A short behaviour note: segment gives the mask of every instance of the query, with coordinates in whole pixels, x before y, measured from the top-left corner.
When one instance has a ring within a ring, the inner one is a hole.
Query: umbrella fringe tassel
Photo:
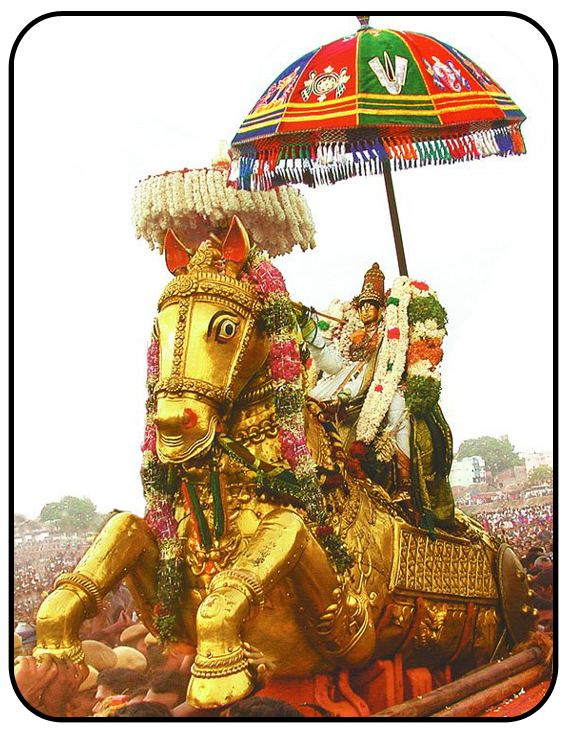
[[[337,142],[285,145],[279,145],[272,140],[266,141],[258,140],[255,144],[233,149],[235,156],[231,171],[231,180],[238,188],[246,190],[269,190],[280,185],[302,183],[312,187],[325,184],[331,184],[354,177],[383,173],[383,164],[388,160],[395,171],[431,165],[444,165],[496,155],[503,157],[524,154],[526,150],[519,123],[510,126],[450,135],[434,139],[418,139],[405,134]]]

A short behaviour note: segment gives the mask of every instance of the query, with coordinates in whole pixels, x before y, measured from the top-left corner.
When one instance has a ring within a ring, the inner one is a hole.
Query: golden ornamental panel
[[[493,559],[484,546],[447,540],[441,538],[433,539],[424,531],[400,528],[397,566],[394,567],[393,586],[396,591],[403,590],[468,598],[498,598],[498,593],[492,569]]]

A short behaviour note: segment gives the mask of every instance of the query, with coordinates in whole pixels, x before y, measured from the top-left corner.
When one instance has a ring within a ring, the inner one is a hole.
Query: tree
[[[503,437],[499,439],[488,436],[484,436],[478,438],[465,440],[461,445],[456,456],[457,461],[467,457],[479,456],[483,458],[487,467],[491,472],[493,476],[506,469],[523,464],[522,459],[514,452],[514,448],[507,437]]]
[[[42,510],[40,516],[41,522],[55,522],[57,529],[65,533],[87,534],[99,526],[100,518],[96,511],[96,507],[90,499],[86,498],[79,498],[72,496],[66,496],[59,501],[46,504]]]
[[[543,484],[547,484],[553,487],[553,469],[546,465],[540,465],[531,470],[528,476],[528,484],[531,486],[535,486]]]

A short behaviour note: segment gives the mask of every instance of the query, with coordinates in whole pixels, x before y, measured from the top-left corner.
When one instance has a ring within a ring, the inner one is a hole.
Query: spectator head
[[[227,717],[302,717],[305,716],[289,703],[281,700],[268,697],[257,697],[259,696],[241,700],[232,705],[220,715]]]
[[[551,567],[546,567],[541,570],[534,579],[532,584],[535,589],[550,590],[553,594],[554,580],[553,569],[551,565]]]
[[[120,646],[113,649],[116,656],[116,663],[115,668],[121,668],[130,669],[144,673],[147,669],[147,660],[144,654],[134,648],[127,646]]]
[[[155,673],[163,673],[171,671],[179,671],[187,656],[191,656],[191,663],[195,654],[195,647],[185,643],[177,642],[179,643],[171,644],[166,648],[155,644],[148,645],[148,657],[151,670]]]
[[[85,663],[100,672],[104,670],[113,668],[116,664],[116,655],[112,649],[107,645],[99,641],[93,640],[86,640],[82,642],[82,646],[85,656]]]
[[[96,697],[97,701],[101,701],[110,696],[128,694],[142,686],[146,680],[145,674],[130,669],[116,668],[102,670],[98,676]]]
[[[120,646],[129,646],[139,651],[147,657],[147,647],[145,639],[148,633],[147,628],[142,623],[138,623],[123,630],[120,636]]]
[[[147,702],[157,702],[166,706],[170,709],[172,709],[185,701],[189,677],[177,671],[171,671],[152,676],[149,689],[144,700]]]
[[[154,717],[169,718],[174,717],[168,707],[160,703],[154,702],[140,702],[142,703],[130,704],[116,712],[114,717],[119,718],[131,718]]]
[[[67,709],[68,715],[72,717],[88,717],[92,715],[96,700],[98,672],[94,667],[88,666],[89,673],[87,677],[82,683],[76,695],[68,702]]]
[[[545,569],[550,569],[553,567],[553,563],[549,556],[545,554],[541,554],[543,555],[538,556],[534,562],[534,568],[539,572]]]
[[[146,695],[149,689],[149,681],[136,689],[132,690],[129,696],[129,700],[128,705],[143,702]]]

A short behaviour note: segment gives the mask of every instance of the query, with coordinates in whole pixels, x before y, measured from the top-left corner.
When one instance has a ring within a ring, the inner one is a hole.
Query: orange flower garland
[[[443,357],[443,351],[441,348],[441,340],[437,338],[431,338],[424,340],[420,340],[410,344],[408,349],[407,358],[407,365],[410,366],[422,360],[428,360],[432,366],[437,366],[441,361]]]

